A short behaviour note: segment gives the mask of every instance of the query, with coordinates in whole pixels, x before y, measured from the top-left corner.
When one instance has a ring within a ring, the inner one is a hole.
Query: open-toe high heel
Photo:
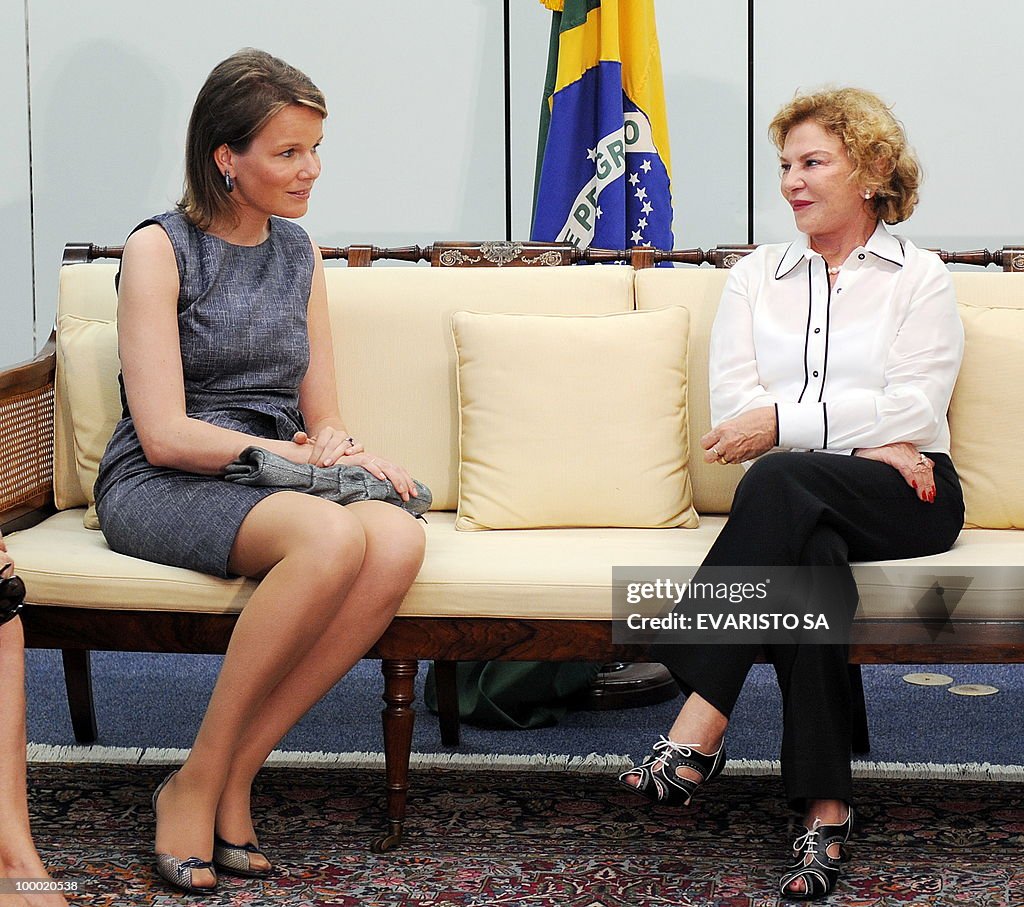
[[[250,878],[266,878],[274,871],[274,867],[261,849],[255,844],[250,842],[243,845],[232,844],[215,835],[214,839],[213,858],[214,864],[223,871],[233,875]],[[269,865],[264,868],[256,868],[252,866],[251,856],[257,856],[263,858]]]
[[[681,744],[662,736],[645,760],[618,775],[618,781],[633,791],[655,802],[688,805],[697,788],[719,775],[725,764],[725,751],[724,740],[716,752],[709,754],[700,753],[694,744]],[[700,775],[699,780],[678,776],[679,768],[691,769]],[[631,776],[635,777],[636,783],[629,781]]]
[[[155,856],[157,873],[166,881],[174,887],[192,894],[207,894],[213,892],[217,885],[216,871],[213,863],[194,856],[182,860],[170,854],[157,852]],[[192,880],[194,871],[209,871],[214,875],[213,885],[195,885]],[[157,801],[160,794],[177,771],[170,773],[155,790],[152,799],[152,806],[155,817],[157,809]]]
[[[838,881],[841,864],[845,858],[845,846],[852,829],[852,808],[850,808],[846,820],[838,825],[824,825],[816,818],[811,828],[804,827],[804,833],[797,837],[793,845],[794,863],[780,880],[780,892],[784,898],[796,900],[810,900],[825,897],[833,891]],[[805,890],[801,892],[791,891],[788,886],[798,879],[803,881]],[[828,851],[829,846],[839,843],[839,857],[832,857]]]

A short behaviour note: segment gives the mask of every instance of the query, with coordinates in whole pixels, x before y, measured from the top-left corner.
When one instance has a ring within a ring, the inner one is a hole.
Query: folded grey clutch
[[[228,481],[250,486],[277,487],[314,495],[343,504],[366,500],[378,500],[398,506],[418,517],[429,510],[432,500],[430,489],[414,479],[417,495],[405,502],[389,481],[379,479],[360,466],[337,465],[329,467],[319,467],[309,464],[297,464],[262,448],[251,446],[243,450],[237,459],[227,466],[223,477]]]

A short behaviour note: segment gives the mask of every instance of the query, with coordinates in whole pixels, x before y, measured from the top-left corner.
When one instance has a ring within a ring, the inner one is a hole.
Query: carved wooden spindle
[[[692,249],[670,250],[656,250],[654,258],[656,264],[664,262],[680,263],[696,265],[701,265],[710,262],[708,255],[705,251],[699,248]]]
[[[1000,253],[992,253],[987,249],[971,251],[951,251],[936,249],[933,250],[944,264],[964,264],[984,267],[996,262],[996,256]]]
[[[383,259],[416,262],[430,259],[424,249],[417,245],[408,246],[378,249],[374,246],[374,260]]]
[[[577,249],[574,262],[597,264],[604,264],[625,262],[629,260],[630,254],[628,250],[619,250],[588,247],[581,249]]]

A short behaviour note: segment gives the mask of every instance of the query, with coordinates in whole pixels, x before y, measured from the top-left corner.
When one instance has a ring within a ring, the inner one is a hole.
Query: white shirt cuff
[[[823,449],[826,445],[826,416],[824,404],[820,403],[811,404],[778,402],[778,434],[780,447],[791,449]]]

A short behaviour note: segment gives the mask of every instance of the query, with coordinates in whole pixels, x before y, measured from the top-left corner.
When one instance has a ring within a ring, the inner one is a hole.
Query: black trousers
[[[963,525],[963,498],[958,476],[948,455],[933,453],[936,494],[934,503],[921,502],[894,467],[855,456],[802,452],[781,452],[765,456],[752,465],[738,486],[728,521],[704,561],[703,566],[824,566],[816,589],[811,582],[808,605],[821,595],[842,603],[842,609],[851,619],[859,599],[849,562],[926,556],[950,549]],[[729,717],[750,668],[761,653],[775,668],[783,700],[782,776],[788,800],[798,810],[807,799],[851,799],[851,701],[847,644],[723,645],[663,644],[653,647],[651,658],[666,665],[686,692],[695,692]]]

